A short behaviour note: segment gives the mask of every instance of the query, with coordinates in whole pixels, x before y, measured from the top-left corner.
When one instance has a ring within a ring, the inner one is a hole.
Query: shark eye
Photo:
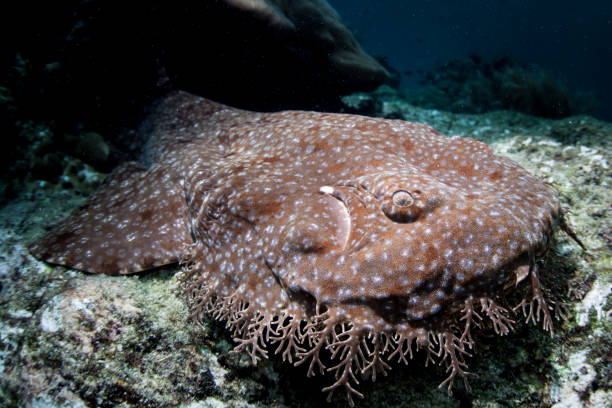
[[[385,215],[394,222],[403,223],[407,223],[414,222],[421,215],[421,209],[415,202],[415,196],[406,190],[396,190],[392,195],[383,201],[382,205],[382,209]],[[418,200],[418,193],[416,197]]]
[[[394,222],[403,223],[411,223],[416,221],[423,216],[435,210],[443,202],[438,194],[424,192],[418,189],[409,191],[405,190],[396,190],[389,196],[387,195],[382,202],[382,210],[386,216]]]
[[[412,196],[408,191],[402,190],[398,190],[394,192],[392,196],[392,200],[393,204],[399,207],[406,207],[411,206],[414,202],[414,200]]]

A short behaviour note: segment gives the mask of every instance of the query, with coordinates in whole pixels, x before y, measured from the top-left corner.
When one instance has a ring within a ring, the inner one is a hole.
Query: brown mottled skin
[[[523,304],[534,322],[543,316],[545,328],[551,329],[550,314],[539,284],[535,260],[544,253],[560,217],[556,192],[507,158],[496,156],[485,144],[468,138],[449,138],[422,124],[349,115],[305,112],[252,113],[231,108],[182,92],[175,92],[162,101],[150,118],[151,136],[142,164],[130,163],[117,170],[91,200],[48,235],[31,246],[31,252],[40,259],[94,273],[126,274],[180,261],[184,264],[182,278],[193,318],[200,319],[207,313],[227,323],[238,343],[237,349],[247,351],[254,361],[272,349],[291,362],[310,364],[309,376],[319,367],[335,378],[328,390],[344,387],[351,404],[358,372],[375,379],[377,373],[385,374],[390,360],[408,361],[414,344],[450,367],[449,390],[456,375],[466,376],[463,354],[474,345],[469,331],[479,318],[491,320],[497,333],[506,335],[513,322],[498,301],[504,287],[515,286],[522,280],[532,287],[533,298]],[[322,348],[332,352],[332,362],[318,358]]]

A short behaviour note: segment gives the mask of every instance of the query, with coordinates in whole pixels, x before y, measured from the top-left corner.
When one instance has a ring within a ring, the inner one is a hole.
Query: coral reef
[[[405,99],[418,106],[446,110],[459,113],[479,113],[503,109],[516,111],[547,118],[561,118],[591,111],[594,103],[590,97],[572,92],[564,86],[563,82],[550,73],[534,65],[524,64],[508,57],[500,57],[487,61],[475,55],[470,58],[453,60],[423,75],[422,83],[423,87],[406,91]]]

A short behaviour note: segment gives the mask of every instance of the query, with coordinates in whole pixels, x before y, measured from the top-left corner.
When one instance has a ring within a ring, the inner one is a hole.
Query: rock
[[[90,164],[97,169],[104,171],[110,171],[112,168],[112,164],[116,164],[111,159],[111,147],[104,137],[98,133],[94,132],[82,132],[77,135],[66,135],[65,142],[67,145],[67,149],[72,155],[86,163]]]
[[[226,0],[219,2],[192,3],[190,11],[172,19],[181,23],[163,39],[165,51],[164,66],[171,79],[180,88],[238,107],[262,109],[277,109],[281,107],[301,107],[337,103],[339,96],[359,90],[372,90],[390,77],[387,70],[363,50],[332,7],[325,0]],[[238,25],[241,30],[227,29]]]

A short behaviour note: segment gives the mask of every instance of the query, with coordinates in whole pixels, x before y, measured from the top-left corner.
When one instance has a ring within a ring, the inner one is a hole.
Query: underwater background
[[[60,2],[21,1],[3,17],[0,74],[0,406],[65,407],[347,407],[341,394],[328,403],[321,389],[328,383],[319,376],[307,379],[305,366],[295,367],[276,358],[254,365],[243,355],[229,353],[235,344],[223,325],[211,319],[199,327],[190,322],[174,266],[131,276],[93,275],[35,260],[26,247],[82,204],[120,163],[137,158],[148,136],[141,125],[155,101],[172,89],[181,89],[237,107],[258,111],[299,109],[349,113],[426,123],[447,136],[470,137],[487,143],[496,154],[507,156],[557,189],[569,223],[589,251],[585,251],[561,233],[545,262],[569,306],[567,320],[555,320],[554,338],[517,314],[515,331],[504,337],[481,333],[474,355],[469,358],[471,392],[458,383],[452,396],[437,387],[445,376],[445,367],[425,365],[425,357],[418,354],[407,366],[396,364],[387,376],[359,384],[365,398],[356,402],[359,407],[612,407],[612,136],[612,2],[602,1],[463,1],[235,0],[134,3],[88,0]]]
[[[497,59],[506,57],[526,65],[535,65],[574,92],[582,93],[586,102],[590,100],[590,113],[601,119],[612,120],[612,82],[609,76],[612,66],[612,3],[601,0],[586,0],[578,6],[576,2],[547,0],[530,2],[520,1],[430,1],[406,2],[383,0],[377,2],[342,0],[331,0],[330,4],[334,6],[368,52],[382,57],[401,74],[401,87],[418,88],[429,72],[454,69],[448,64],[473,59],[490,63]]]

